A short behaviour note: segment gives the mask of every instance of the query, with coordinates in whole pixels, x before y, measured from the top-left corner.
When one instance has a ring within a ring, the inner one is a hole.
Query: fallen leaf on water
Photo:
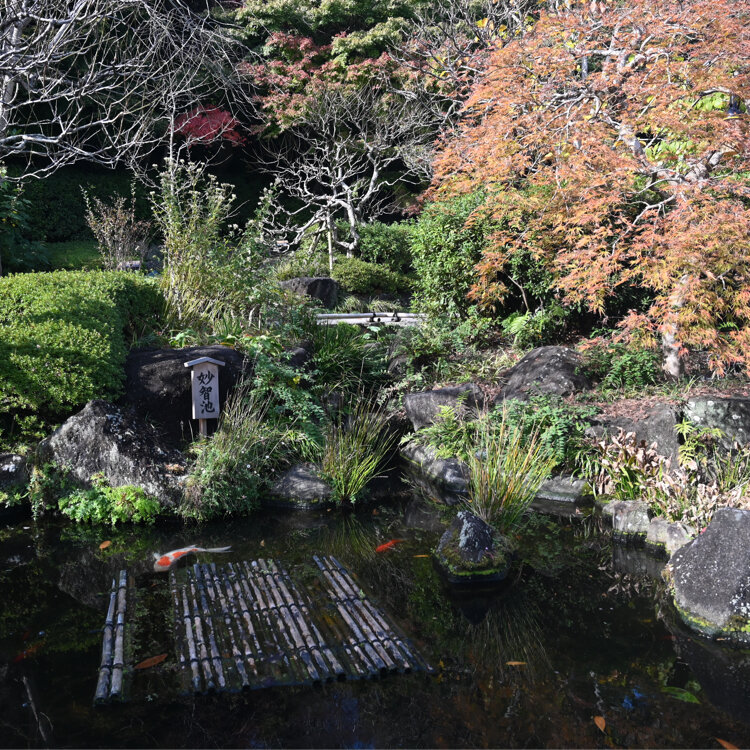
[[[265,547],[265,540],[261,540],[260,542],[260,546],[263,547]]]
[[[430,556],[426,554],[418,554],[413,556],[415,557],[413,558],[426,558]]]
[[[740,750],[737,746],[727,741],[721,739],[715,736],[716,741],[723,747],[727,750]]]
[[[700,700],[692,693],[682,688],[670,686],[662,687],[662,692],[682,701],[692,703],[700,703]]]
[[[112,542],[109,540],[105,541],[103,541],[99,546],[99,550],[104,550],[110,546]]]
[[[163,653],[146,659],[136,665],[135,665],[134,669],[146,669],[154,666],[162,662],[167,659],[167,654]]]
[[[521,661],[508,661],[507,660],[506,665],[511,666],[525,666],[527,662]]]
[[[605,731],[606,723],[604,717],[600,716],[595,716],[593,720],[597,727],[603,732]]]

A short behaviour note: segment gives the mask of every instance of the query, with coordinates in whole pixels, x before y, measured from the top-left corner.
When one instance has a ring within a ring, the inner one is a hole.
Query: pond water
[[[51,521],[0,526],[0,745],[8,747],[469,747],[721,747],[716,738],[740,747],[750,742],[750,655],[699,639],[679,625],[658,578],[659,563],[641,551],[615,546],[597,517],[562,520],[539,514],[518,541],[521,556],[510,580],[500,590],[459,594],[445,586],[430,557],[443,525],[439,510],[413,498],[352,513],[262,511],[250,519],[210,525],[108,530]],[[221,560],[281,559],[289,570],[312,564],[312,554],[334,554],[436,669],[434,674],[418,673],[313,686],[275,687],[245,693],[188,697],[178,695],[167,576],[152,573],[154,553],[191,545],[233,547]],[[141,657],[169,653],[163,664],[135,674],[128,703],[93,707],[108,589],[113,575],[125,566],[134,574],[139,592],[137,650]],[[393,537],[404,541],[379,554],[374,548]]]

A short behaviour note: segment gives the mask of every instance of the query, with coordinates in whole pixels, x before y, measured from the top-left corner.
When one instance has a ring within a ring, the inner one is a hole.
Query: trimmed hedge
[[[405,292],[410,289],[410,280],[402,274],[393,271],[386,266],[374,263],[367,262],[357,258],[339,258],[334,262],[332,277],[348,292],[356,294],[390,293]]]
[[[155,320],[162,310],[162,295],[153,280],[122,272],[59,272],[19,274],[0,278],[0,452],[42,438],[55,425],[93,398],[113,399],[120,393],[124,378],[124,363],[128,349],[126,336],[141,333],[144,325]]]

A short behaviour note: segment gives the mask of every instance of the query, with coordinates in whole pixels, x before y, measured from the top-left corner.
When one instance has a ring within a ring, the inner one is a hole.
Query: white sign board
[[[194,419],[218,418],[220,409],[218,378],[218,365],[208,362],[202,362],[192,367],[191,372],[192,396],[192,415]]]

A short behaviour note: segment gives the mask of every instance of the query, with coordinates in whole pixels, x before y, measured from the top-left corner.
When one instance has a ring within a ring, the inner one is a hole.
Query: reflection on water
[[[509,582],[498,590],[458,595],[446,587],[429,557],[447,520],[428,506],[411,501],[402,507],[372,506],[358,513],[265,514],[246,520],[200,527],[175,525],[151,529],[93,529],[49,522],[0,528],[0,742],[3,746],[334,747],[440,747],[593,746],[717,747],[715,736],[739,746],[750,742],[748,715],[750,668],[746,656],[696,638],[677,625],[647,559],[614,550],[593,520],[560,523],[539,517],[517,540],[520,560]],[[312,554],[334,555],[358,577],[360,584],[436,668],[435,676],[418,674],[310,687],[265,689],[246,694],[181,698],[172,649],[168,582],[152,572],[153,551],[189,546],[217,547],[232,544],[231,559],[279,558],[302,578],[313,575]],[[106,598],[113,574],[124,566],[132,572],[139,590],[134,649],[141,659],[165,652],[171,656],[157,668],[134,674],[130,703],[99,709],[92,708]],[[404,540],[382,553],[374,550],[391,539]],[[698,703],[681,701],[675,694],[694,696]],[[594,716],[605,719],[604,733],[594,722]]]

